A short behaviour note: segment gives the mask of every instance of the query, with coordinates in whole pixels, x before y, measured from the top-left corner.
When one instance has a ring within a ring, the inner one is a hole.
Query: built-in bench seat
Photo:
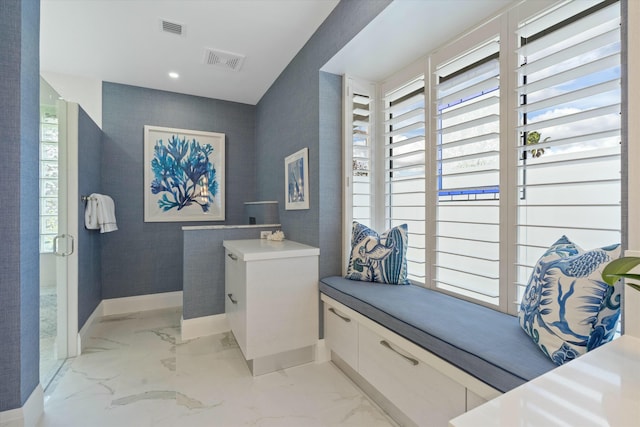
[[[428,289],[416,286],[398,286],[354,281],[335,276],[322,279],[319,284],[320,292],[374,321],[393,332],[434,354],[499,391],[506,392],[556,367],[554,363],[543,354],[520,327],[516,317]]]

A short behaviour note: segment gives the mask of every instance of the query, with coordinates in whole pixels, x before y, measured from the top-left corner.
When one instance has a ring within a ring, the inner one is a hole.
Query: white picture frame
[[[152,222],[224,221],[225,217],[225,134],[145,125],[144,130],[144,222]]]

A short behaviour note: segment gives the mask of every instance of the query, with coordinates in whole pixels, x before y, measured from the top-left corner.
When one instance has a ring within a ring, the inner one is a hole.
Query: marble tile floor
[[[341,372],[331,363],[311,363],[256,377],[252,377],[231,332],[182,342],[180,338],[180,309],[169,309],[100,319],[83,355],[67,362],[45,392],[45,412],[38,427],[105,427],[109,426],[128,427],[156,426],[160,427],[265,426],[354,426],[379,427],[396,425]]]

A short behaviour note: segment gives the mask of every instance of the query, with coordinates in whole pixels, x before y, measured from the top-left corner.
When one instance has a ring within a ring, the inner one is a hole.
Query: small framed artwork
[[[309,209],[309,192],[308,169],[308,148],[305,148],[285,158],[285,209],[290,210]]]
[[[144,127],[144,222],[153,222],[221,221],[225,219],[225,134],[218,133],[150,126]]]

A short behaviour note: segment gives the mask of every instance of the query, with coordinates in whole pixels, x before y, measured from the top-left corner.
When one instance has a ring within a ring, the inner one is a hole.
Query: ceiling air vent
[[[213,49],[205,48],[204,64],[210,65],[235,71],[239,71],[243,64],[245,57],[244,55]]]
[[[182,24],[177,23],[162,19],[161,20],[160,22],[161,26],[161,30],[164,32],[176,35],[182,36],[184,28]]]

